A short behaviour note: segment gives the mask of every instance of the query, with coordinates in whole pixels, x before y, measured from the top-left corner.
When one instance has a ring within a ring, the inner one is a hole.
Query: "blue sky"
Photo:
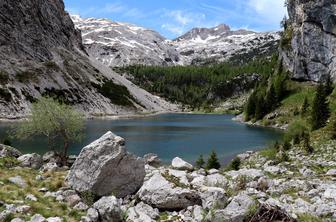
[[[131,23],[155,30],[159,32],[166,37],[172,39],[184,33],[194,27],[213,27],[219,24],[224,23],[229,25],[234,29],[244,28],[259,31],[274,31],[280,29],[280,22],[286,12],[284,5],[284,0],[121,0],[65,0],[66,10],[72,14],[78,14],[84,17],[108,18],[115,21],[126,22]]]

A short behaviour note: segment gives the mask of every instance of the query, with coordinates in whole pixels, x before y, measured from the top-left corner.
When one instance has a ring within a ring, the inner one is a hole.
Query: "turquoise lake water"
[[[206,157],[212,150],[216,151],[221,162],[226,162],[237,154],[249,150],[257,150],[279,139],[282,135],[281,131],[265,128],[250,126],[236,122],[232,120],[233,115],[201,115],[179,114],[162,114],[164,115],[151,116],[143,118],[112,120],[102,120],[96,119],[87,121],[84,140],[80,143],[71,145],[70,154],[79,154],[81,148],[103,135],[109,130],[126,139],[126,145],[128,151],[140,156],[149,153],[156,153],[166,163],[170,162],[174,157],[178,156],[193,163],[201,153]],[[42,139],[35,139],[31,141],[19,141],[13,142],[13,146],[25,153],[29,153],[34,152],[42,154],[47,151],[46,141]],[[7,123],[0,123],[0,138],[4,138],[13,124]]]

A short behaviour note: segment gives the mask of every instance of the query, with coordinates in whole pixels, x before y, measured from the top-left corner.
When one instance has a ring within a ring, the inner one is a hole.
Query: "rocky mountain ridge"
[[[41,96],[48,96],[55,97],[75,106],[88,115],[109,115],[132,114],[138,112],[149,112],[166,111],[177,107],[141,89],[88,56],[82,42],[81,33],[76,29],[69,15],[65,10],[63,1],[45,0],[34,0],[26,1],[24,5],[18,0],[1,2],[0,8],[0,118],[20,118],[29,115],[31,103]],[[125,98],[121,102],[110,94]]]
[[[99,19],[91,18],[85,19],[75,15],[72,18],[77,28],[81,30],[84,44],[89,54],[104,64],[112,67],[119,66],[124,66],[137,64],[166,66],[173,65],[198,65],[222,62],[230,60],[238,61],[245,57],[245,61],[253,58],[257,56],[270,55],[276,52],[280,38],[279,33],[273,32],[265,33],[261,33],[245,30],[240,30],[232,31],[229,26],[223,24],[212,28],[195,28],[174,40],[170,40],[166,39],[157,32],[141,27],[125,23],[114,22],[107,19]]]

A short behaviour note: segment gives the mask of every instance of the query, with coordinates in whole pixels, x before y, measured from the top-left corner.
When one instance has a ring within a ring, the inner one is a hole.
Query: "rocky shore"
[[[248,152],[238,155],[241,161],[240,170],[198,169],[178,157],[174,158],[170,166],[162,166],[159,157],[152,153],[141,158],[127,152],[124,139],[109,132],[82,149],[78,157],[69,160],[68,166],[60,167],[60,160],[51,151],[42,156],[35,154],[22,155],[19,151],[11,147],[0,145],[0,221],[9,221],[18,222],[25,221],[38,222],[79,221],[83,222],[114,221],[140,222],[161,221],[222,221],[232,222],[255,221],[336,221],[336,141],[330,141],[313,145],[315,149],[314,154],[308,155],[299,147],[292,148],[289,152],[286,161],[276,161],[266,151]]]

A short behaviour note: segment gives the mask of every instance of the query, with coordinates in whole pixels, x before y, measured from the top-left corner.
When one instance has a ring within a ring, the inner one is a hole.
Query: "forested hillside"
[[[272,73],[273,73],[277,63],[277,56],[273,56],[268,58],[261,58],[250,62],[244,65],[237,65],[229,63],[225,63],[208,66],[176,66],[172,67],[144,66],[140,65],[136,66],[131,66],[120,68],[115,68],[116,72],[129,75],[129,77],[134,83],[153,93],[168,99],[173,102],[177,102],[192,109],[209,109],[216,104],[234,95],[238,95],[253,89],[256,83],[261,79],[265,79]]]

